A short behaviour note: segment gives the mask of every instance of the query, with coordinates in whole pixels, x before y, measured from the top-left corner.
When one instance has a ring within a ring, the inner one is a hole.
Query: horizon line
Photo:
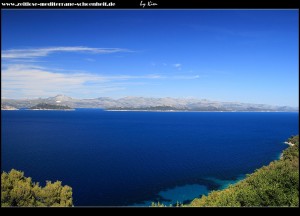
[[[195,97],[172,97],[168,96],[164,97],[142,96],[126,96],[114,98],[115,97],[104,96],[92,98],[77,98],[73,97],[63,94],[58,94],[54,96],[34,97],[28,98],[30,97],[22,98],[13,98],[1,97],[1,103],[3,99],[4,100],[32,100],[43,99],[54,98],[60,96],[64,96],[72,99],[83,100],[90,99],[90,100],[94,99],[105,98],[109,98],[115,100],[117,100],[127,98],[145,98],[150,99],[148,98],[161,99],[169,98],[174,99],[180,99],[201,100],[203,101],[204,100],[212,102],[232,103],[251,104],[260,105],[264,105],[282,107],[286,107],[295,108],[299,109],[299,106],[283,105],[273,105],[262,103],[249,102],[231,101],[211,100],[211,99]]]

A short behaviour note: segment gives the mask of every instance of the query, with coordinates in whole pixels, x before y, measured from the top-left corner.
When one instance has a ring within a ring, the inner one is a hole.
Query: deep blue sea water
[[[111,112],[89,109],[81,109],[74,111],[31,111],[27,110],[11,111],[2,111],[1,154],[2,170],[8,171],[12,168],[24,171],[26,176],[31,176],[34,181],[38,181],[44,184],[46,180],[59,180],[73,188],[74,205],[79,206],[112,206],[149,205],[151,201],[159,201],[168,204],[178,201],[185,202],[211,190],[223,188],[271,161],[278,158],[279,154],[287,147],[283,142],[292,135],[299,134],[298,113],[224,112]]]

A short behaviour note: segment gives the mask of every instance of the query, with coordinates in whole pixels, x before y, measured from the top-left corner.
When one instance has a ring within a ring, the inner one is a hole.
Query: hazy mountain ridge
[[[176,110],[199,111],[298,111],[300,108],[285,106],[274,106],[263,104],[257,104],[234,102],[226,102],[212,101],[204,99],[175,98],[166,97],[166,98],[138,97],[126,97],[118,99],[114,99],[107,97],[101,97],[93,99],[77,99],[62,95],[58,95],[53,97],[33,99],[2,99],[1,104],[3,106],[10,106],[18,108],[28,108],[36,105],[40,103],[58,104],[71,107],[72,108],[99,108],[111,110],[115,109],[120,110],[132,109],[135,110],[141,109],[150,110],[160,109],[165,110]]]

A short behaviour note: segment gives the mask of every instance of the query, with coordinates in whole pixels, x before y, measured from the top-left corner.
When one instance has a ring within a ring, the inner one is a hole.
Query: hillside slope
[[[274,161],[268,165],[256,170],[253,174],[248,175],[245,179],[223,190],[210,192],[208,196],[203,195],[201,198],[194,199],[189,206],[201,207],[208,206],[224,206],[228,207],[243,206],[299,206],[299,135],[290,138],[288,142],[295,144],[284,151],[280,160]]]

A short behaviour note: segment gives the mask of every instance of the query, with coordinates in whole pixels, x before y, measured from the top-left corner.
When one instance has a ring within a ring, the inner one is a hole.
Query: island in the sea
[[[1,105],[1,110],[20,110],[15,107],[6,105],[5,105]]]
[[[29,110],[75,110],[71,108],[71,107],[63,105],[51,104],[43,103],[39,103],[41,104],[38,104],[29,108]]]

